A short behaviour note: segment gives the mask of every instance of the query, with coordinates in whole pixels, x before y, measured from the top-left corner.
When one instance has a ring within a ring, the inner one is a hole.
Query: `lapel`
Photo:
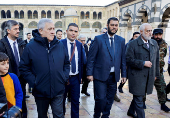
[[[63,39],[62,41],[67,51],[68,51],[67,40],[68,39]]]
[[[107,33],[107,32],[103,35],[104,37],[105,43],[107,47],[109,53],[112,59],[113,59],[113,54],[111,52],[110,44],[109,39]]]
[[[8,58],[12,61],[10,62],[13,63],[14,57],[14,55],[11,47],[7,38],[6,36],[3,40],[2,38],[2,41],[4,44],[7,52],[5,53],[10,57]]]
[[[152,62],[152,58],[154,49],[154,45],[152,41],[152,39],[149,40],[149,45],[150,53],[149,51],[150,55],[150,59]]]
[[[148,47],[146,46],[141,37],[140,35],[137,40],[138,40],[138,45],[142,45],[142,46],[145,50],[149,51]],[[150,47],[149,46],[149,48],[150,48]]]

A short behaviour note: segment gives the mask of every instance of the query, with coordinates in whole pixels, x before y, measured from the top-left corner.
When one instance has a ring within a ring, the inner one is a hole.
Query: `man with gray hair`
[[[37,107],[38,114],[38,118],[47,118],[47,113],[49,106],[50,105],[51,105],[53,116],[53,118],[64,118],[63,109],[63,97],[65,90],[65,85],[69,77],[70,65],[68,54],[64,46],[60,41],[56,39],[55,33],[55,29],[53,21],[49,19],[45,18],[44,18],[39,21],[38,25],[38,29],[32,31],[33,36],[34,40],[29,43],[24,50],[23,54],[21,58],[20,66],[20,70],[21,74],[24,78],[33,88],[33,89],[32,93],[35,98],[35,100]]]
[[[154,81],[159,77],[159,48],[156,41],[152,39],[151,40],[152,32],[152,27],[150,24],[146,23],[145,23],[140,26],[140,35],[136,40],[129,42],[128,46],[127,44],[126,55],[126,60],[128,68],[129,88],[129,92],[133,94],[133,99],[130,106],[128,111],[127,114],[129,116],[140,118],[145,118],[145,115],[143,105],[143,97],[147,94],[151,94],[153,90]],[[135,111],[137,113],[137,117],[135,113]]]
[[[25,45],[26,45],[24,41],[21,40],[23,39],[19,39],[19,23],[17,21],[13,20],[8,20],[6,23],[5,27],[6,33],[6,34],[2,40],[0,40],[0,52],[2,52],[6,54],[9,58],[9,72],[16,74],[18,77],[19,78],[23,93],[22,111],[22,116],[23,118],[27,118],[27,109],[25,99],[26,91],[25,86],[26,88],[26,83],[22,77],[21,75],[20,77],[19,66],[20,58],[24,49]]]

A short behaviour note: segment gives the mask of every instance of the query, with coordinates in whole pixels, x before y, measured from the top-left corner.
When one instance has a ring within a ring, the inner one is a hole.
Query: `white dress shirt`
[[[12,40],[7,36],[7,38],[9,42],[12,49],[14,55],[14,52],[13,43],[16,42],[15,45],[18,53],[19,63],[20,61],[20,56],[18,46],[17,40],[14,41]]]
[[[72,73],[71,68],[71,63],[70,66],[70,71],[69,75],[77,75],[79,73],[78,68],[78,54],[77,45],[75,48],[75,53],[74,51],[75,56],[76,70],[76,72],[74,73]],[[69,58],[70,59],[72,54],[71,53],[71,44],[70,43],[75,43],[75,40],[72,42],[68,39],[67,40],[67,45]]]
[[[111,36],[107,33],[109,39],[110,47],[111,45],[111,38],[110,40]],[[112,67],[111,68],[110,72],[114,72],[114,66]],[[112,36],[113,40],[113,44],[114,42],[114,35]],[[114,53],[114,55],[115,55],[115,54]]]

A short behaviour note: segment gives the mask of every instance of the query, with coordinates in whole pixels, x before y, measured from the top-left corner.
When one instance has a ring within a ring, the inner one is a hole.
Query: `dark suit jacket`
[[[107,33],[101,35],[99,35],[95,37],[93,42],[90,47],[89,54],[88,52],[87,65],[87,75],[93,75],[94,79],[95,79],[102,81],[106,81],[108,78],[110,73],[111,67],[112,62],[113,64],[113,57],[111,53],[110,45],[109,40]],[[126,68],[125,51],[125,39],[117,35],[114,36],[115,50],[115,80],[118,82],[120,78],[120,68],[121,70],[121,75],[122,77],[126,77]]]
[[[82,45],[83,44],[78,41],[76,39],[75,42],[76,40],[76,44],[78,52],[78,65],[79,77],[79,81],[81,84],[81,80],[83,75],[83,66],[86,62],[85,57],[85,53],[84,49]],[[67,39],[63,39],[61,40],[60,40],[64,45],[67,51],[68,51],[67,44]]]
[[[1,40],[0,41],[0,52],[6,53],[8,55],[9,59],[9,72],[14,73],[18,76],[20,75],[18,75],[19,73],[18,72],[19,70],[17,65],[15,59],[12,49],[7,38],[7,36],[6,36]],[[26,45],[24,41],[21,39],[17,39],[18,47],[20,56],[20,58],[22,54],[25,46]]]
[[[153,89],[154,80],[156,76],[159,76],[159,49],[156,41],[152,39],[149,40],[149,51],[148,49],[141,38],[141,36],[138,37],[138,38],[128,43],[130,44],[127,45],[126,54],[126,58],[128,69],[129,88],[130,93],[134,94],[135,95],[145,95],[145,93],[150,94],[152,93]],[[152,65],[152,67],[151,68],[145,67],[144,66],[144,61],[151,61]]]

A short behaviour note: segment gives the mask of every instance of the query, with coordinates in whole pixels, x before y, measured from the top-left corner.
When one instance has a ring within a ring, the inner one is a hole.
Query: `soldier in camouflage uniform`
[[[170,110],[165,104],[166,102],[166,98],[167,94],[166,93],[166,84],[164,79],[163,70],[164,64],[165,66],[164,57],[166,56],[167,52],[167,46],[168,46],[166,42],[164,42],[166,41],[162,39],[163,30],[161,29],[154,29],[153,34],[153,39],[157,41],[159,47],[159,51],[160,59],[159,57],[160,72],[160,76],[158,77],[157,78],[154,83],[156,90],[157,90],[157,94],[159,102],[161,105],[161,110],[166,111],[164,112],[169,112]]]

